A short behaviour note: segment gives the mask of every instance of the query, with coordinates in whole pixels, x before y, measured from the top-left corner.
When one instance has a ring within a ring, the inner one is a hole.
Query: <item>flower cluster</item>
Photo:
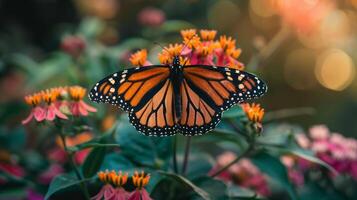
[[[182,39],[182,43],[170,44],[161,51],[158,55],[159,61],[163,64],[171,64],[172,62],[173,56],[180,56],[181,64],[186,65],[190,64],[192,65],[201,64],[205,65],[226,66],[236,69],[243,70],[245,66],[237,60],[241,53],[241,49],[236,47],[236,40],[233,39],[224,35],[215,40],[217,31],[213,30],[200,30],[198,35],[197,30],[193,29],[190,29],[181,31]],[[147,59],[147,51],[143,49],[131,55],[130,61],[133,65],[137,66],[141,66],[152,65]]]
[[[323,125],[318,125],[310,128],[308,136],[304,134],[300,134],[296,135],[296,141],[302,148],[310,150],[314,152],[317,157],[325,162],[334,168],[338,173],[349,175],[357,181],[357,139],[347,138],[337,133],[331,133],[327,127]],[[284,156],[282,159],[283,163],[287,166],[289,170],[289,174],[295,184],[302,185],[304,181],[303,176],[303,172],[312,167],[318,167],[305,160],[289,156]],[[334,174],[331,174],[332,177]]]
[[[75,58],[79,57],[81,55],[84,50],[86,46],[84,39],[78,36],[67,36],[62,40],[61,45],[61,49],[68,54]]]
[[[86,93],[86,89],[79,86],[73,86],[69,87],[59,87],[47,89],[27,96],[25,96],[25,102],[32,107],[31,113],[26,119],[22,121],[22,124],[27,124],[34,118],[37,122],[48,121],[52,121],[57,118],[62,119],[68,119],[68,118],[64,111],[74,116],[87,116],[91,112],[96,112],[96,109],[90,106],[83,101],[83,99]]]
[[[221,179],[225,181],[230,181],[239,186],[251,189],[255,191],[260,195],[267,196],[271,193],[269,189],[266,176],[252,163],[249,159],[243,158],[229,168],[218,176]],[[212,171],[213,173],[218,169],[225,166],[231,162],[236,158],[236,154],[232,152],[225,152],[217,157],[217,164]]]
[[[150,196],[144,187],[148,184],[150,179],[150,175],[143,172],[140,173],[136,171],[131,177],[132,183],[136,188],[133,192],[127,192],[123,187],[128,181],[128,173],[122,173],[121,171],[117,172],[113,170],[111,171],[105,170],[107,171],[102,171],[98,173],[98,177],[100,181],[101,181],[105,184],[102,188],[98,194],[91,198],[93,200],[100,200],[104,198],[106,200],[112,199],[125,200],[151,200]]]

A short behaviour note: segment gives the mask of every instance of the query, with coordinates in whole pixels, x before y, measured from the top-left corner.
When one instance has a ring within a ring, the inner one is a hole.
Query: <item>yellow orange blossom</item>
[[[24,98],[26,103],[29,105],[36,106],[40,104],[42,100],[42,94],[40,93],[36,93],[34,94],[25,96]]]
[[[165,47],[162,51],[162,52],[158,54],[158,58],[160,62],[160,63],[164,64],[168,64],[172,63],[172,60],[174,56],[179,56],[182,51],[183,46],[181,45],[183,44],[173,44],[175,45],[170,44],[169,47]]]
[[[214,40],[215,37],[217,32],[216,30],[200,30],[200,35],[203,40],[210,41]]]
[[[55,88],[50,88],[52,89],[46,89],[48,90],[41,91],[42,98],[46,103],[50,104],[56,101],[58,96],[59,96],[60,92],[59,89]]]
[[[72,86],[68,88],[69,93],[72,99],[76,101],[82,100],[86,93],[86,89],[82,87],[78,86]]]
[[[120,170],[118,173],[116,173],[113,171],[115,173],[110,173],[109,176],[109,178],[112,184],[116,186],[122,186],[126,184],[128,179],[128,173],[123,174]]]
[[[106,171],[102,172],[104,171],[97,172],[99,173],[97,174],[100,181],[102,181],[104,183],[109,183],[110,179],[109,178],[109,173],[110,173],[107,169]]]
[[[225,51],[228,49],[235,48],[235,45],[236,41],[230,37],[228,37],[224,35],[222,36],[220,36],[219,41],[219,43],[222,49]]]
[[[128,173],[122,173],[121,171],[117,172],[113,171],[115,170],[108,171],[110,170],[104,170],[106,171],[101,171],[97,174],[100,181],[107,184],[109,183],[120,187],[126,184],[128,179]]]
[[[248,119],[253,122],[256,122],[261,123],[264,115],[264,109],[261,108],[259,104],[252,103],[251,105],[247,103],[241,104],[242,108],[246,114]]]
[[[238,48],[237,50],[234,46],[233,48],[230,48],[226,50],[226,55],[233,57],[235,59],[236,59],[240,56],[241,52],[241,49]]]
[[[147,50],[145,49],[143,49],[136,52],[137,53],[132,54],[129,60],[134,66],[144,66],[145,61],[146,63],[147,57]]]
[[[149,182],[150,178],[150,174],[145,174],[143,170],[141,173],[140,173],[136,171],[135,170],[134,176],[133,174],[132,179],[134,186],[140,189],[143,187],[145,187]]]
[[[184,39],[186,39],[184,38],[190,39],[195,36],[197,35],[196,30],[197,29],[187,29],[185,30],[181,30],[181,34]]]
[[[200,45],[196,48],[197,52],[200,56],[208,56],[208,55],[213,53],[213,52],[216,47],[217,46],[213,43],[211,43],[207,45],[200,44],[202,45]]]
[[[201,45],[200,37],[199,37],[195,35],[196,36],[194,36],[190,38],[184,38],[184,41],[183,42],[185,46],[188,46],[186,47],[193,49],[191,48],[196,48]]]
[[[183,58],[185,57],[180,56],[180,64],[184,66],[185,65],[190,65],[191,64],[189,59],[187,58]]]

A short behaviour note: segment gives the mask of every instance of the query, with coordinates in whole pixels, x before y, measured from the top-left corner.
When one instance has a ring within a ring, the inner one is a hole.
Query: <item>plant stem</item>
[[[185,175],[187,170],[187,166],[189,157],[190,147],[191,142],[191,138],[189,135],[186,140],[185,152],[184,157],[183,165],[182,170],[182,174]]]
[[[76,176],[79,181],[83,181],[84,180],[80,172],[75,163],[73,158],[73,154],[68,148],[67,143],[66,145],[65,135],[64,135],[61,130],[59,134],[65,150],[69,158],[69,162],[76,175]],[[79,184],[79,185],[84,194],[86,199],[89,200],[90,198],[90,196],[87,188],[85,183],[83,182]]]
[[[283,25],[281,28],[268,43],[267,45],[260,50],[258,54],[253,56],[250,60],[246,68],[254,71],[258,69],[259,64],[265,60],[274,53],[279,46],[287,39],[290,34],[290,30],[287,26]]]
[[[177,135],[175,135],[173,141],[174,139],[173,144],[173,168],[175,173],[178,173],[177,160]]]
[[[235,159],[228,164],[212,174],[211,177],[215,177],[217,176],[229,168],[241,159],[246,156],[253,150],[254,146],[254,144],[252,143],[250,143],[248,148],[240,155]]]

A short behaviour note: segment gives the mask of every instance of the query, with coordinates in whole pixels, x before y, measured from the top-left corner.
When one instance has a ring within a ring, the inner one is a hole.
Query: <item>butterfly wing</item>
[[[161,136],[175,134],[176,130],[174,114],[173,94],[172,83],[168,78],[170,73],[168,66],[148,66],[129,69],[112,74],[100,81],[93,87],[89,94],[90,99],[95,102],[103,102],[118,106],[124,110],[129,112],[129,119],[136,129],[146,135]]]
[[[221,113],[236,104],[244,101],[262,96],[266,92],[267,88],[266,84],[256,76],[247,72],[237,70],[224,67],[219,67],[199,65],[190,65],[183,68],[184,79],[180,86],[181,90],[181,98],[182,110],[180,122],[180,131],[185,135],[198,135],[206,133],[216,127],[221,118]]]

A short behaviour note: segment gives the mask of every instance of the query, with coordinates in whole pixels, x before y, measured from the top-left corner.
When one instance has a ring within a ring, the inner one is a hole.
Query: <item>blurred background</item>
[[[182,41],[180,31],[184,29],[213,29],[218,31],[218,36],[222,35],[233,36],[242,53],[238,60],[245,64],[245,70],[256,74],[267,82],[269,89],[264,97],[257,100],[266,111],[265,122],[279,121],[271,125],[265,125],[260,141],[268,143],[264,148],[283,144],[282,153],[274,148],[275,161],[281,165],[279,159],[288,166],[280,156],[286,153],[285,140],[290,141],[292,133],[310,132],[310,138],[320,134],[331,135],[331,150],[326,151],[327,159],[321,159],[330,164],[330,154],[337,154],[332,161],[338,161],[334,168],[352,165],[347,174],[354,176],[354,182],[342,182],[339,178],[334,179],[341,190],[347,190],[340,199],[356,196],[354,185],[357,175],[356,139],[342,139],[337,132],[348,137],[357,138],[357,82],[356,78],[357,50],[357,0],[166,0],[0,0],[0,184],[7,183],[6,187],[0,187],[3,192],[18,195],[21,200],[26,196],[44,195],[53,177],[64,172],[70,172],[66,155],[56,134],[58,130],[43,123],[34,123],[25,127],[20,122],[29,115],[31,108],[25,104],[24,96],[53,87],[79,85],[88,89],[99,80],[107,75],[131,66],[129,60],[131,53],[143,48],[148,49],[148,60],[155,64],[159,63],[157,55],[168,44]],[[69,144],[76,145],[88,141],[96,135],[101,135],[111,129],[117,120],[122,122],[124,118],[120,118],[120,110],[112,106],[92,103],[85,97],[85,101],[97,108],[97,112],[89,117],[76,118],[72,127],[68,128]],[[154,140],[123,129],[124,135],[115,141],[122,146],[128,145],[120,150],[126,152],[138,164],[142,160],[135,150],[129,148],[139,140],[139,146]],[[119,164],[117,149],[109,152],[102,167],[113,168]],[[271,169],[272,180],[279,180],[275,173],[285,171],[284,167],[276,169],[271,166],[272,161],[263,156],[265,160],[262,169]],[[76,153],[75,162],[80,165],[86,160],[96,160],[89,156],[89,148]],[[312,200],[321,194],[315,192],[316,176],[311,178],[303,192],[311,193]],[[197,156],[205,161],[199,160],[197,166],[208,166],[213,159]],[[212,148],[218,137],[211,133],[211,140],[202,146]],[[322,187],[321,191],[328,197],[334,199],[331,190]],[[165,148],[159,147],[168,158],[171,142]],[[323,126],[307,131],[311,126],[324,123],[331,131]],[[347,140],[354,147],[342,152]],[[324,179],[328,172],[323,171],[318,178]],[[335,186],[329,182],[322,182],[322,186]],[[149,151],[150,162],[157,164]],[[24,185],[29,186],[26,190],[17,189]],[[231,149],[223,145],[222,152]],[[315,168],[308,168],[313,175]],[[342,160],[350,155],[353,159]],[[274,199],[283,199],[278,194]],[[171,141],[172,137],[161,141]],[[281,185],[288,187],[287,181]],[[293,143],[293,150],[298,146]],[[306,137],[301,140],[309,142]],[[27,194],[19,195],[20,191]]]
[[[322,123],[326,124],[333,130],[351,136],[356,134],[357,93],[356,70],[357,0],[293,0],[289,1],[279,0],[252,0],[248,1],[220,0],[170,0],[166,1],[154,0],[135,0],[131,1],[107,0],[0,0],[0,71],[1,109],[0,113],[1,123],[15,127],[24,116],[23,96],[43,88],[60,85],[79,84],[88,87],[106,74],[111,73],[128,64],[128,56],[130,52],[143,47],[151,49],[151,61],[157,62],[156,54],[162,48],[152,42],[157,42],[163,44],[179,40],[179,30],[186,28],[216,29],[219,34],[225,34],[235,37],[238,45],[243,51],[240,61],[247,65],[247,70],[258,73],[268,84],[270,92],[260,101],[267,111],[286,108],[309,107],[316,109],[312,116],[295,117],[287,120],[293,123],[301,123],[304,127]],[[87,58],[83,57],[81,52],[86,52]]]

